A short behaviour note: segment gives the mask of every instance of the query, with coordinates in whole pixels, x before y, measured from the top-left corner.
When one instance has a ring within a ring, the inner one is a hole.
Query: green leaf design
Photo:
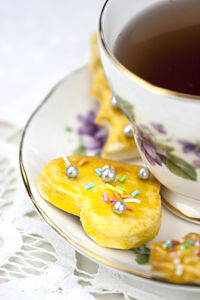
[[[86,153],[86,152],[85,148],[81,145],[75,149],[72,154],[75,155],[85,155]]]
[[[98,152],[98,154],[97,152],[95,156],[101,157],[101,152]]]
[[[134,121],[133,114],[133,106],[127,101],[123,99],[119,96],[116,96],[116,99],[119,106],[120,106],[124,113],[126,115],[130,122]]]
[[[130,249],[136,254],[150,254],[150,249],[145,245],[140,246],[135,248]]]
[[[146,245],[142,245],[142,246],[135,248],[132,249],[132,250],[136,255],[135,261],[139,264],[147,264],[149,262],[150,250]]]
[[[65,129],[66,132],[72,132],[74,130],[69,126],[68,125]]]
[[[156,145],[161,149],[167,152],[168,153],[174,151],[174,148],[168,145],[159,143],[157,141]]]
[[[163,162],[169,169],[172,173],[180,177],[194,181],[197,181],[197,173],[195,167],[188,163],[184,160],[174,155],[170,154],[168,158],[162,157],[161,158]]]
[[[135,260],[138,264],[148,264],[149,262],[149,255],[145,254],[140,254],[140,256],[139,254]]]

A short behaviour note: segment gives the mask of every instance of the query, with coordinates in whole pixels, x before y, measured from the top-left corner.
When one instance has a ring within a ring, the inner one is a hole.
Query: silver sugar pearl
[[[113,208],[114,212],[117,214],[123,214],[126,210],[126,206],[124,202],[120,200],[118,200],[114,203]]]
[[[116,98],[113,96],[111,99],[111,105],[115,108],[119,108]]]
[[[70,178],[76,178],[78,176],[79,172],[78,168],[76,166],[70,165],[66,170],[66,175]]]
[[[150,172],[148,168],[144,167],[140,168],[140,169],[138,173],[138,178],[142,180],[148,180],[150,176]]]
[[[123,132],[126,137],[131,137],[129,138],[133,137],[133,131],[132,126],[133,125],[129,124],[124,127]]]
[[[110,183],[114,181],[116,177],[116,175],[115,171],[111,168],[105,168],[107,169],[103,170],[102,175],[102,177],[101,175],[103,181],[107,183]]]

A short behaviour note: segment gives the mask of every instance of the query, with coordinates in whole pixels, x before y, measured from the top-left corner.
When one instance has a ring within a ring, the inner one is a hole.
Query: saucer
[[[170,288],[179,291],[198,292],[200,288],[192,285],[180,285],[166,282],[162,277],[155,277],[149,265],[142,265],[137,263],[136,258],[136,254],[131,250],[120,250],[104,248],[96,244],[85,234],[78,217],[69,214],[53,206],[42,198],[39,193],[37,187],[38,178],[43,167],[50,160],[63,155],[71,155],[77,149],[81,150],[80,142],[80,138],[77,133],[79,122],[77,116],[87,114],[87,112],[92,110],[97,111],[98,106],[94,99],[91,98],[88,93],[91,82],[91,77],[86,66],[69,75],[57,84],[50,92],[44,100],[34,112],[28,121],[24,130],[20,146],[20,169],[27,192],[36,208],[46,222],[71,244],[77,250],[99,263],[103,263],[109,267],[126,273],[130,280],[140,280],[148,282],[150,284]],[[154,241],[158,241],[170,239],[180,238],[190,232],[199,232],[199,225],[187,222],[173,214],[163,206],[162,209],[162,222],[160,230]]]

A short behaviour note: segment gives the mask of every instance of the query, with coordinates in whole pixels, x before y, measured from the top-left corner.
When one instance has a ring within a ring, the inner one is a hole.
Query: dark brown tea
[[[200,0],[179,0],[175,1],[169,1],[164,4],[155,6],[145,12],[132,20],[122,31],[117,38],[114,49],[114,53],[116,57],[124,66],[143,79],[157,86],[179,92],[196,95],[200,95]]]

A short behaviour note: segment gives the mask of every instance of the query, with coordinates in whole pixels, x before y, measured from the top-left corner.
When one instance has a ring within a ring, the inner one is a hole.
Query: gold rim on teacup
[[[109,49],[108,45],[107,45],[104,37],[102,21],[105,10],[107,5],[111,0],[106,0],[106,1],[103,6],[100,14],[98,30],[99,37],[103,47],[106,52],[115,65],[124,73],[133,80],[140,85],[147,89],[149,89],[158,94],[165,95],[169,95],[174,96],[180,99],[181,100],[187,101],[196,100],[200,101],[200,96],[197,96],[189,94],[178,92],[164,88],[162,88],[152,84],[145,80],[140,77],[128,69],[122,64],[119,61],[111,52]]]

